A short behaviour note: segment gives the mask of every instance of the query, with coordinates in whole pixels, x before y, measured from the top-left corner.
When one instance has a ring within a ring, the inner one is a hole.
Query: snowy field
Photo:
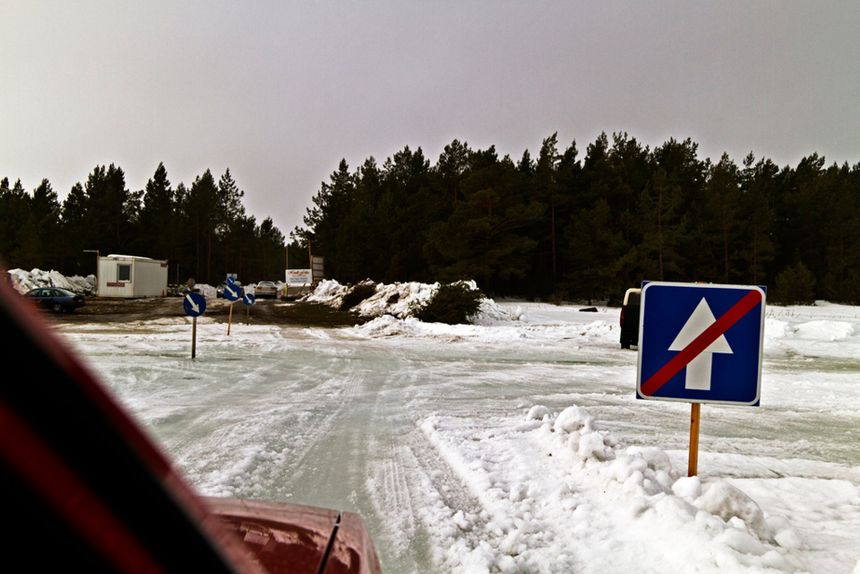
[[[479,326],[448,326],[382,317],[355,329],[311,329],[237,324],[228,338],[225,325],[204,321],[198,324],[198,360],[190,361],[190,325],[181,319],[125,324],[75,324],[60,329],[204,494],[288,501],[356,511],[366,518],[386,572],[655,572],[783,572],[860,573],[860,308],[823,304],[816,307],[770,307],[767,312],[762,407],[702,406],[700,478],[686,479],[689,405],[634,399],[636,353],[618,348],[618,309],[585,313],[572,306],[503,303],[502,307],[521,320],[490,320]]]

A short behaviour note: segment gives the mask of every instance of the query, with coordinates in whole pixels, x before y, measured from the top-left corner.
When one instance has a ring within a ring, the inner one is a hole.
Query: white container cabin
[[[167,284],[168,262],[164,260],[156,260],[145,257],[112,254],[99,257],[97,295],[101,297],[109,297],[132,298],[165,296],[167,292]]]

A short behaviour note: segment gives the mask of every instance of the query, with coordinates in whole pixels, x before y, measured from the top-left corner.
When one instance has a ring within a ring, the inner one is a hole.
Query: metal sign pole
[[[196,359],[196,334],[197,328],[196,330],[197,317],[195,316],[192,321],[192,359]]]
[[[688,465],[688,477],[697,476],[697,471],[699,438],[700,412],[701,403],[691,403],[691,415],[690,438]]]

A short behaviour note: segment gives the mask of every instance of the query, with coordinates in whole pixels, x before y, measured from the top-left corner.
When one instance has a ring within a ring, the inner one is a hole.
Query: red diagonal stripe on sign
[[[651,396],[722,335],[747,313],[757,306],[761,301],[761,293],[755,289],[745,295],[711,325],[706,329],[687,346],[642,384],[640,390],[643,395]]]

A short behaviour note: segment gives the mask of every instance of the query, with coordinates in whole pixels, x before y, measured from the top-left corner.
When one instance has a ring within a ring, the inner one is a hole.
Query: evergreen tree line
[[[62,204],[48,180],[44,179],[31,195],[22,186],[20,180],[10,187],[8,178],[0,179],[0,256],[7,267],[57,269],[67,275],[94,273],[96,255],[83,250],[97,250],[103,255],[113,253],[144,256],[169,260],[168,275],[170,281],[183,283],[191,276],[199,282],[220,283],[228,272],[236,272],[242,281],[283,278],[285,237],[268,217],[258,224],[253,216],[247,214],[242,203],[243,192],[227,169],[217,182],[209,170],[196,178],[189,188],[182,183],[172,187],[163,164],[159,164],[144,190],[133,192],[127,189],[123,169],[112,164],[94,168],[84,184],[76,183]]]
[[[671,139],[651,150],[626,133],[599,136],[580,158],[575,142],[560,151],[556,133],[544,140],[536,159],[526,150],[518,161],[498,155],[493,145],[481,151],[454,139],[432,166],[421,150],[402,149],[380,166],[371,156],[353,172],[344,160],[320,188],[293,238],[310,244],[315,255],[325,255],[326,275],[351,284],[370,277],[378,281],[447,281],[472,278],[491,295],[514,295],[545,299],[618,300],[626,289],[646,279],[768,285],[771,300],[794,303],[819,298],[860,304],[860,165],[825,165],[825,159],[813,153],[792,168],[748,155],[739,166],[725,153],[717,162],[700,158],[696,142]]]

